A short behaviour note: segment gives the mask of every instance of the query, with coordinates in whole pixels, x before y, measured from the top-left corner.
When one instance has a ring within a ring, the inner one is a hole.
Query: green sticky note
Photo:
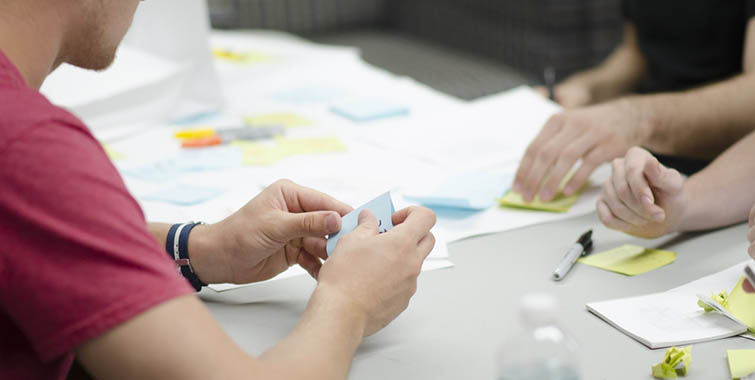
[[[736,285],[727,298],[728,303],[728,307],[725,306],[729,312],[742,322],[746,324],[751,332],[755,332],[755,295],[745,292],[743,286],[745,279],[744,275]]]
[[[103,149],[104,149],[107,155],[111,160],[115,161],[123,159],[126,157],[125,154],[113,149],[109,146],[107,145],[103,145]]]
[[[529,203],[525,202],[521,194],[511,191],[499,199],[499,204],[504,207],[520,208],[532,210],[567,213],[574,204],[578,200],[579,192],[570,196],[566,196],[560,192],[551,202],[544,202],[539,199],[539,196]]]
[[[267,54],[260,52],[247,51],[245,52],[239,52],[223,49],[213,49],[212,53],[215,58],[232,62],[237,63],[253,64],[258,63],[268,62],[274,59],[273,57]]]
[[[286,128],[290,128],[311,125],[313,121],[296,113],[286,112],[274,113],[248,116],[244,118],[245,123],[250,126],[271,125],[278,125]]]
[[[337,152],[342,152],[347,150],[346,146],[339,138],[306,138],[296,139],[277,137],[273,144],[244,141],[235,141],[230,145],[241,148],[242,154],[242,164],[246,166],[267,166],[274,165],[286,158],[299,155],[328,153]]]
[[[346,145],[338,138],[295,138],[278,137],[276,139],[277,147],[284,155],[291,156],[303,154],[317,154],[339,152],[343,152],[347,150]]]
[[[755,350],[751,349],[741,349],[737,350],[729,350],[727,351],[729,367],[732,379],[735,380],[745,377],[755,372]]]
[[[627,244],[607,251],[590,255],[579,259],[580,263],[629,276],[645,273],[669,264],[675,260],[676,256],[675,252],[653,249],[648,249],[639,246]]]
[[[653,377],[659,379],[674,379],[680,376],[686,376],[689,370],[691,363],[691,346],[681,347],[683,348],[671,347],[666,352],[663,361],[651,367]]]

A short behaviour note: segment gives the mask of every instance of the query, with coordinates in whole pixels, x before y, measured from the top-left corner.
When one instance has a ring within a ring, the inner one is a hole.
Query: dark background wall
[[[620,0],[209,0],[213,26],[220,28],[256,28],[288,31],[322,42],[360,46],[367,61],[402,75],[409,75],[440,90],[465,99],[471,99],[524,83],[540,83],[545,66],[554,66],[558,79],[599,62],[620,42],[622,27]]]

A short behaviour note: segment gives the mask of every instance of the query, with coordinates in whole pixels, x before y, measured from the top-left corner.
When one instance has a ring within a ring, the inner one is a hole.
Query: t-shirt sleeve
[[[193,292],[186,281],[178,275],[174,265],[148,231],[142,210],[127,190],[121,178],[97,141],[86,131],[77,126],[53,122],[31,129],[0,151],[0,268],[0,305],[24,334],[45,362],[73,351],[80,345],[162,302]]]
[[[745,3],[745,8],[746,6],[745,12],[747,20],[748,20],[755,16],[755,0],[746,0]]]
[[[621,6],[622,16],[624,17],[625,21],[634,21],[634,15],[632,11],[632,0],[621,0]]]

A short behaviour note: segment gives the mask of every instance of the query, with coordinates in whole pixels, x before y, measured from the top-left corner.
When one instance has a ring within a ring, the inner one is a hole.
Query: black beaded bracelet
[[[192,286],[196,291],[200,291],[202,287],[207,285],[201,282],[194,272],[189,259],[188,244],[189,233],[196,226],[205,223],[201,222],[190,222],[188,223],[171,225],[166,241],[166,251],[170,258],[174,260],[177,266],[177,269],[182,276],[187,279]]]

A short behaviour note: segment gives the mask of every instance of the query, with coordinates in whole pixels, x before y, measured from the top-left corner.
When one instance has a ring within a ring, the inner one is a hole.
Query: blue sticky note
[[[435,190],[427,194],[405,194],[405,198],[431,208],[449,208],[467,210],[484,210],[494,205],[496,200],[508,191],[511,185],[513,177],[510,173],[504,173],[493,171],[473,171],[459,173],[448,178]]]
[[[201,203],[216,197],[224,193],[224,189],[213,188],[200,186],[179,184],[171,186],[154,193],[147,195],[141,198],[146,201],[157,201],[171,203],[183,206],[188,206]]]
[[[361,99],[336,105],[331,108],[331,112],[356,122],[363,122],[392,117],[409,115],[409,108],[402,105],[381,99]]]
[[[392,216],[395,212],[395,208],[391,199],[390,192],[386,192],[380,196],[342,217],[342,225],[341,230],[337,233],[328,237],[327,244],[327,254],[330,255],[336,247],[339,239],[343,236],[351,232],[357,227],[359,213],[366,208],[375,214],[378,224],[379,233],[383,233],[393,228]]]
[[[240,148],[236,147],[227,147],[223,146],[189,150],[184,151],[173,157],[152,162],[141,166],[125,169],[123,171],[126,175],[154,182],[163,182],[177,179],[188,172],[207,171],[226,169],[241,167],[242,159],[242,152]]]

